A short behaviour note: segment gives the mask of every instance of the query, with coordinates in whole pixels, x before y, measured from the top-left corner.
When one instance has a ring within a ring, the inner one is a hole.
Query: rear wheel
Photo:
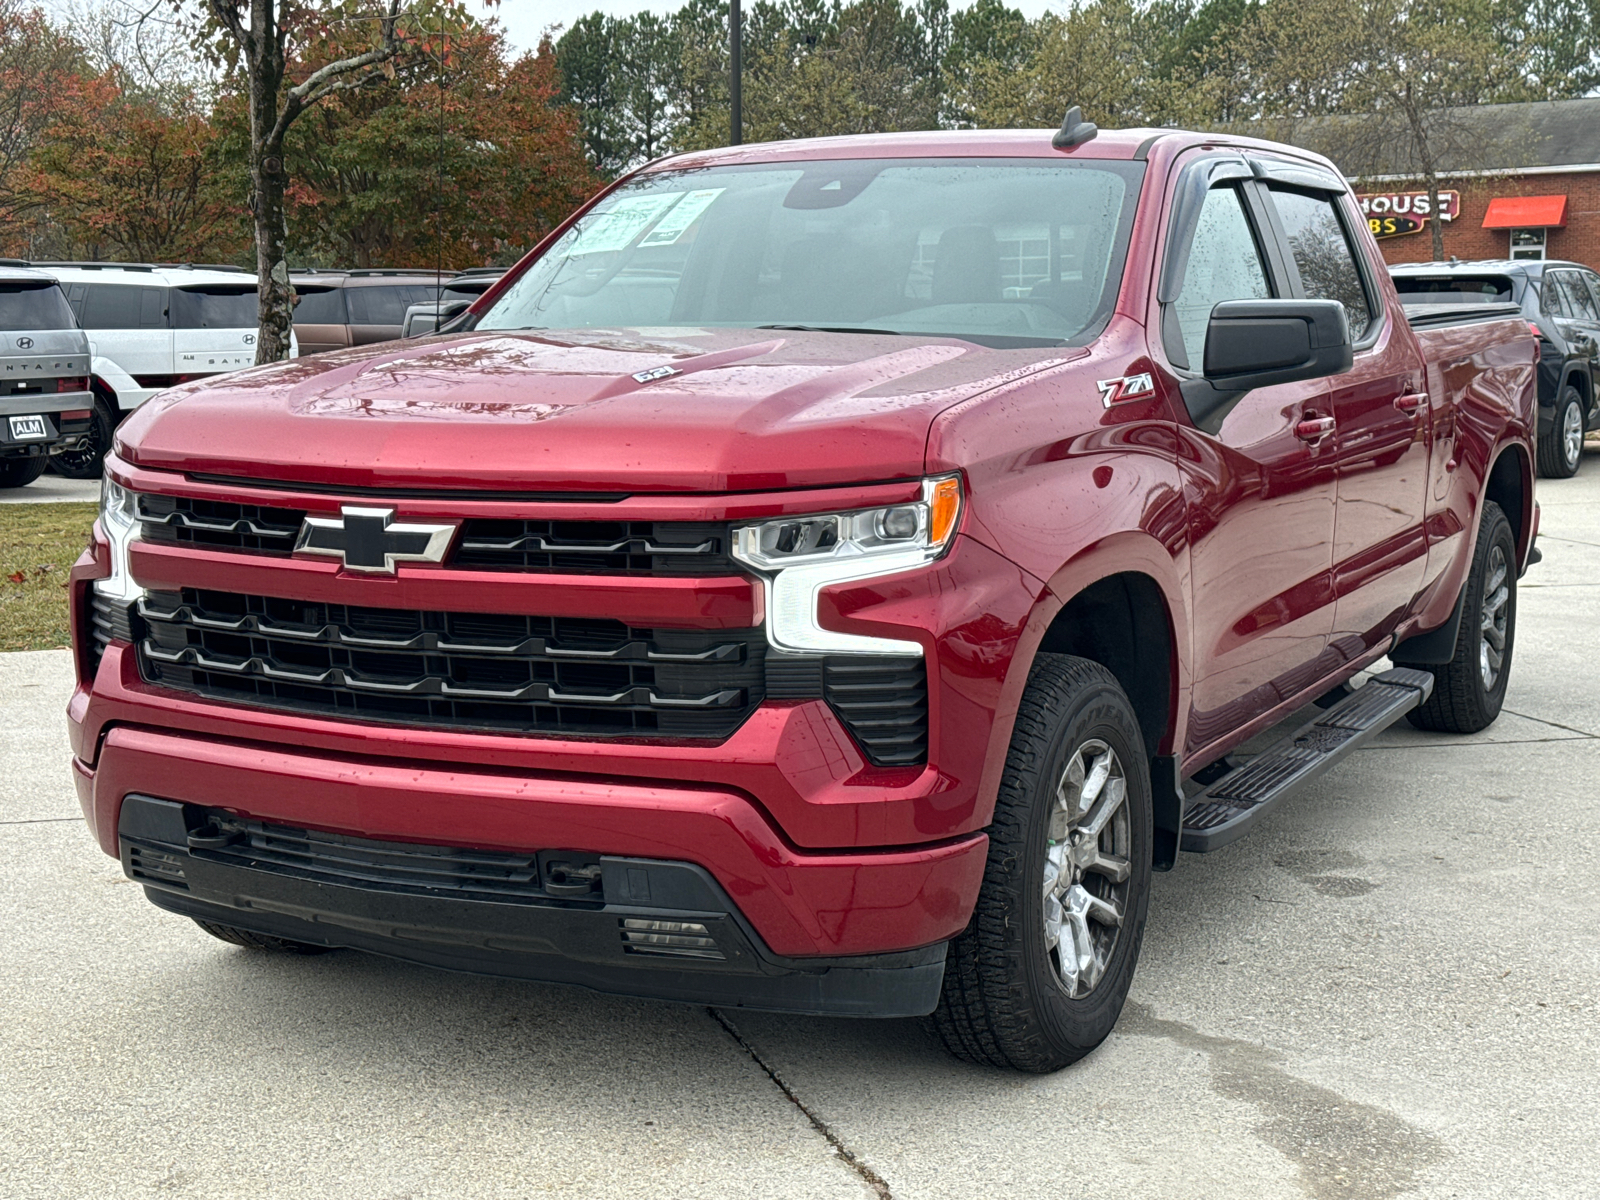
[[[329,952],[333,947],[304,943],[274,936],[261,934],[227,925],[193,918],[199,927],[213,936],[228,943],[248,948],[280,953],[303,955],[316,955]]]
[[[1136,716],[1116,679],[1098,663],[1058,654],[1039,654],[1021,704],[992,824],[987,868],[972,922],[951,944],[935,1026],[948,1050],[969,1061],[1041,1073],[1062,1069],[1095,1049],[1112,1030],[1128,993],[1144,932],[1151,867],[1152,809],[1147,759]]]
[[[49,460],[43,456],[0,459],[0,489],[20,488],[33,482],[43,474]]]
[[[98,391],[93,406],[89,433],[85,442],[77,448],[64,451],[53,456],[50,461],[55,473],[66,478],[84,480],[97,479],[101,476],[104,458],[111,448],[115,421],[110,407]]]
[[[1538,438],[1537,450],[1538,470],[1542,476],[1554,478],[1568,478],[1575,475],[1580,465],[1585,431],[1585,405],[1581,394],[1575,386],[1566,385],[1558,398],[1551,428]]]
[[[1504,700],[1512,664],[1515,637],[1517,568],[1515,541],[1509,523],[1497,503],[1485,503],[1465,594],[1454,657],[1447,665],[1397,664],[1431,672],[1436,682],[1429,701],[1408,713],[1410,723],[1421,730],[1472,734],[1486,728],[1497,718]]]

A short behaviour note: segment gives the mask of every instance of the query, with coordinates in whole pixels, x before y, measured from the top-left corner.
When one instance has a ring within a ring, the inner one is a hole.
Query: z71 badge
[[[1101,394],[1104,405],[1108,408],[1114,403],[1149,397],[1155,394],[1152,375],[1147,372],[1117,378],[1097,381],[1097,386]]]

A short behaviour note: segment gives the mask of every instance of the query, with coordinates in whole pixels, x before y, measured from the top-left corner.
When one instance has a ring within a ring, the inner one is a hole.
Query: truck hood
[[[117,434],[121,456],[141,466],[202,474],[352,488],[437,488],[527,492],[712,492],[778,489],[894,479],[921,474],[928,429],[937,412],[981,392],[1085,353],[1065,348],[991,349],[961,340],[879,335],[722,329],[680,329],[446,335],[256,368],[174,389],[143,405]]]

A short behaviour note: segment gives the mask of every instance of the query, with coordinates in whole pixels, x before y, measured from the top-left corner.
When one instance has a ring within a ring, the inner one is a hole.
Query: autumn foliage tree
[[[551,46],[511,60],[498,29],[473,26],[418,41],[414,66],[388,88],[354,90],[329,97],[291,129],[284,148],[293,173],[286,200],[291,256],[297,262],[367,266],[397,264],[458,267],[512,259],[538,239],[599,185],[583,153],[574,112],[558,103],[561,87]]]

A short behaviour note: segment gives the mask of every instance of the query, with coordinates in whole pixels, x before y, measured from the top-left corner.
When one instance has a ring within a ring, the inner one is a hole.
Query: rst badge
[[[307,516],[303,521],[295,546],[295,552],[341,558],[345,568],[354,571],[395,574],[399,562],[442,562],[456,525],[395,523],[393,509],[344,506],[338,518]]]
[[[1097,385],[1106,408],[1115,403],[1150,397],[1155,394],[1152,374],[1149,371],[1122,377],[1097,381]]]

